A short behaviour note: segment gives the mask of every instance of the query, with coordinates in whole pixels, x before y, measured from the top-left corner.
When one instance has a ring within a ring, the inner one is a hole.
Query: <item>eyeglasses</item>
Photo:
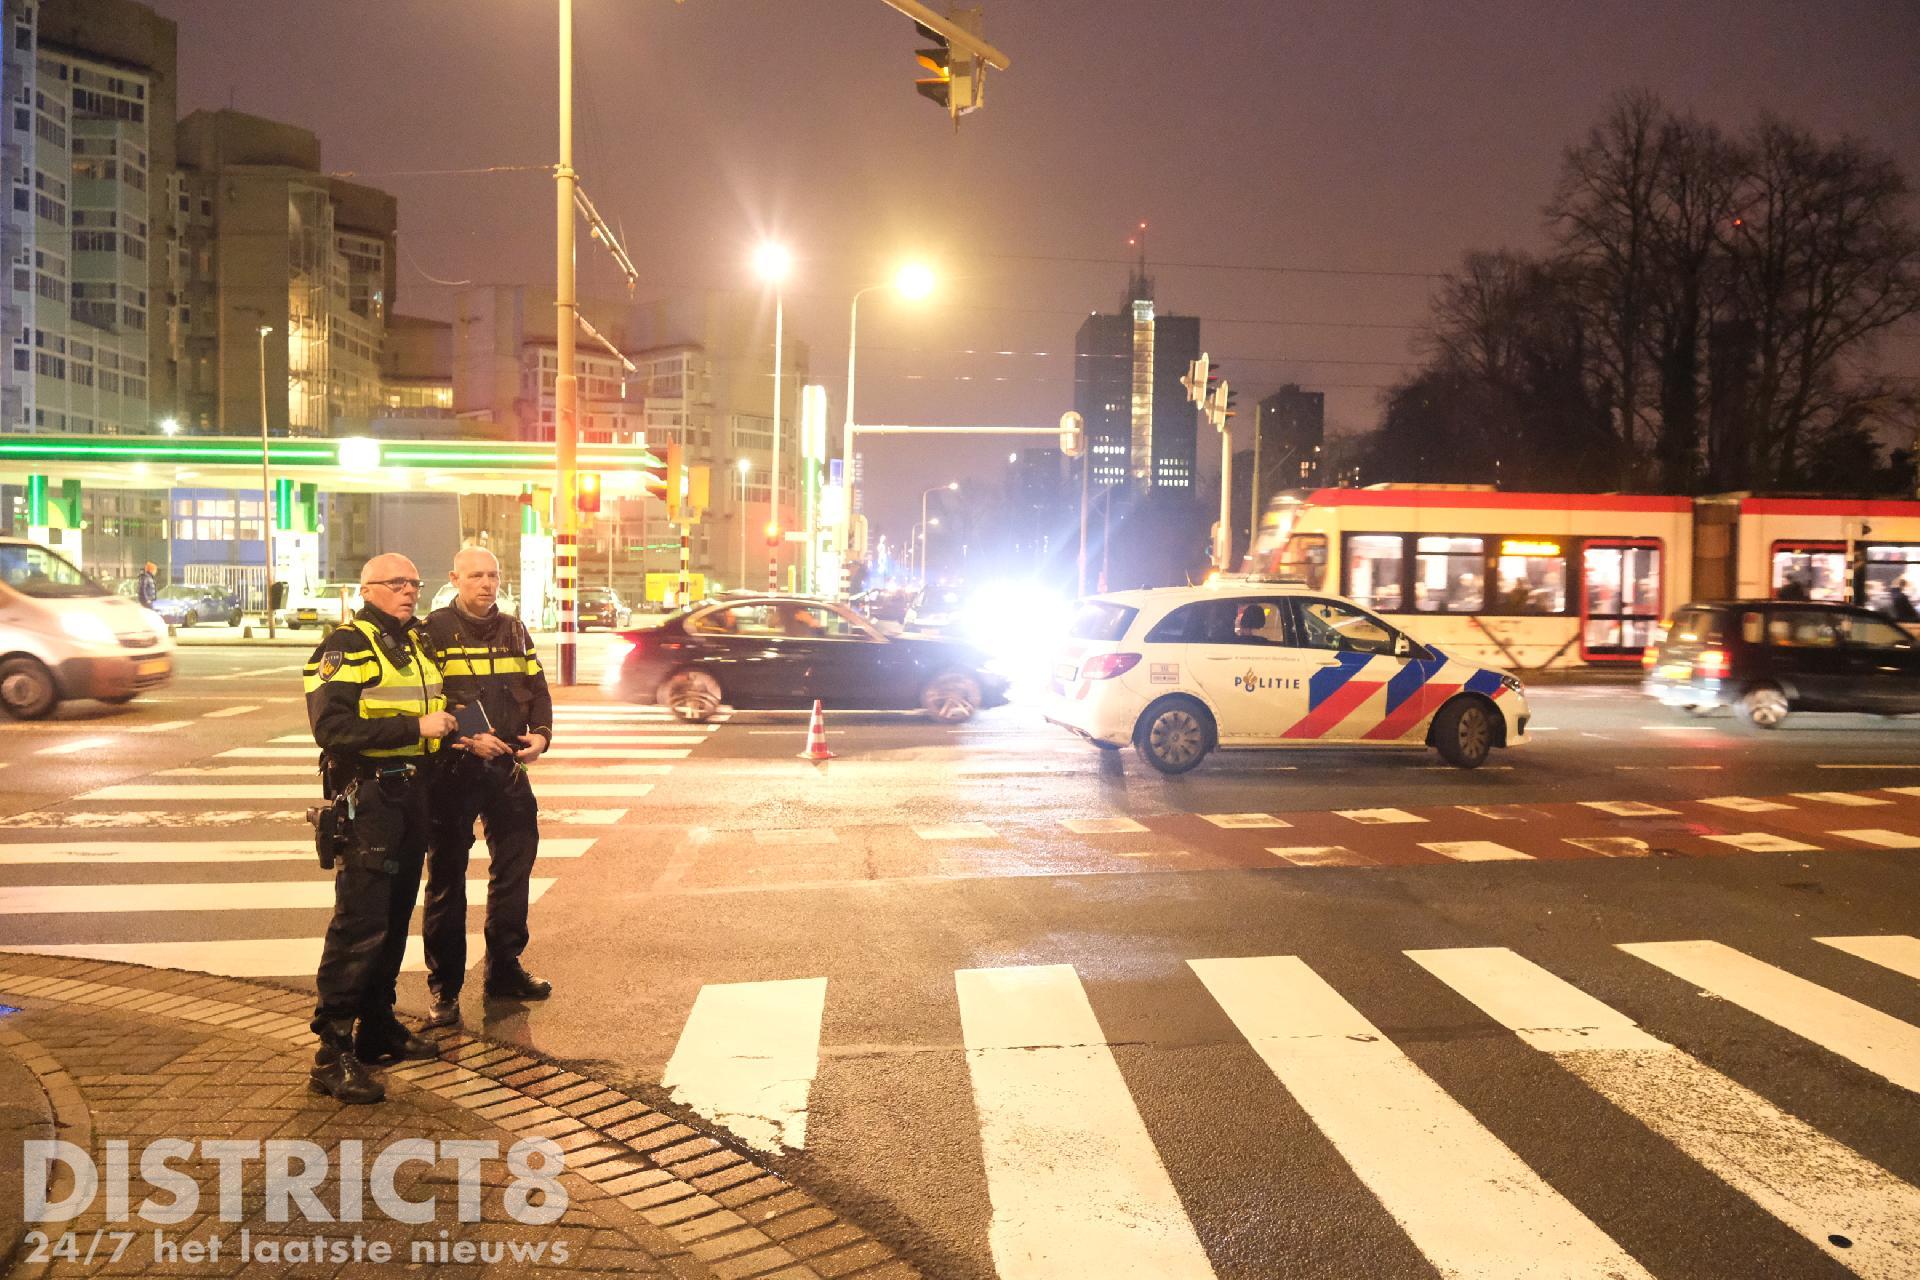
[[[392,578],[394,579],[378,580],[364,584],[366,586],[380,586],[396,593],[402,592],[410,589],[417,592],[423,587],[423,580],[412,578]]]

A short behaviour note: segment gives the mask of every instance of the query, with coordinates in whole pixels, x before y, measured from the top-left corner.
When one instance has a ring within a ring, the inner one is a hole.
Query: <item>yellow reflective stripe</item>
[[[538,672],[537,662],[515,656],[494,656],[483,662],[478,662],[465,657],[443,658],[442,671],[446,677],[471,677],[482,678],[492,675],[509,675],[534,674]]]

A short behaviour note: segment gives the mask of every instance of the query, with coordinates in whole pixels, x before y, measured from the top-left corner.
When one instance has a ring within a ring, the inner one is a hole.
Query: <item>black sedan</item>
[[[1753,725],[1776,728],[1790,711],[1864,712],[1891,715],[1920,713],[1920,644],[1912,634],[1883,615],[1850,605],[1775,599],[1692,604],[1679,608],[1667,633],[1644,653],[1644,691],[1666,703],[1699,712],[1723,705],[1736,707]]]
[[[766,596],[704,604],[666,620],[660,627],[625,632],[609,655],[607,680],[628,700],[664,704],[683,720],[700,721],[711,717],[723,704],[746,709],[805,707],[817,698],[833,709],[919,710],[942,722],[964,722],[980,708],[1004,702],[1007,680],[985,670],[986,656],[967,645],[930,638],[885,636],[864,618],[838,605],[788,597]]]
[[[626,623],[630,612],[616,592],[610,587],[585,586],[578,590],[578,610],[579,626],[583,631],[595,626],[614,629]]]

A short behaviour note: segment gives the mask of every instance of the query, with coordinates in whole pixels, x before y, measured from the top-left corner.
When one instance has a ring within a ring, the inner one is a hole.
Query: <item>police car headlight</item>
[[[102,618],[92,613],[70,612],[63,615],[61,621],[62,629],[75,639],[84,643],[111,647],[117,645],[117,640],[111,626]]]
[[[1511,692],[1517,694],[1524,694],[1524,688],[1521,681],[1509,674],[1501,674],[1500,679],[1501,686]]]

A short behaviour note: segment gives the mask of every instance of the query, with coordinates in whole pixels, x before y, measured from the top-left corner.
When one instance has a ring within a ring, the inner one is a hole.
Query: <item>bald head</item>
[[[403,622],[411,620],[416,612],[419,593],[418,570],[411,560],[397,553],[384,553],[369,560],[362,568],[360,578],[363,599],[381,611]]]
[[[466,547],[456,554],[448,581],[456,588],[458,608],[471,616],[484,617],[495,607],[500,585],[500,565],[494,554],[485,548]]]

